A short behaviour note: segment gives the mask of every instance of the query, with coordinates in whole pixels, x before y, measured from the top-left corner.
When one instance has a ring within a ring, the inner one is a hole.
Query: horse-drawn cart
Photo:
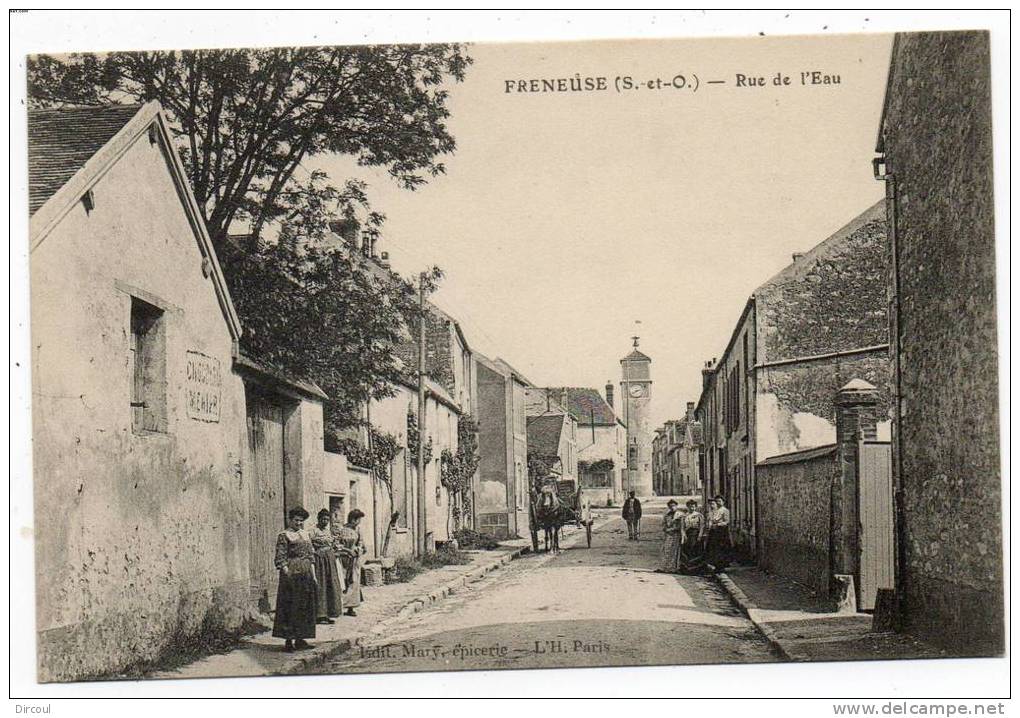
[[[546,551],[551,545],[554,550],[559,550],[559,530],[564,524],[573,523],[586,531],[587,548],[591,547],[593,521],[588,500],[578,482],[574,480],[556,480],[550,479],[543,485],[541,490],[533,494],[529,508],[529,519],[533,548],[537,553],[539,546],[538,532],[541,527],[545,532]]]

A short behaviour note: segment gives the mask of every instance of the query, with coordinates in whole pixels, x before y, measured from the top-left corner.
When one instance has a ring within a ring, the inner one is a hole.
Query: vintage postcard
[[[40,684],[102,680],[987,657],[1004,655],[1005,625],[989,32],[982,30],[516,43],[446,43],[155,49],[34,53],[26,59],[36,670]]]

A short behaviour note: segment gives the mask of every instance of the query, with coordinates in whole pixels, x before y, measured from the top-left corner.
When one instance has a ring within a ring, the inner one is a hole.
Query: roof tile
[[[29,212],[31,216],[65,184],[122,128],[140,111],[143,105],[110,105],[106,106],[28,110]]]

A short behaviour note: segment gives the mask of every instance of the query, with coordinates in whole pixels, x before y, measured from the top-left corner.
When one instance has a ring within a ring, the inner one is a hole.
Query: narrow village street
[[[659,529],[663,504],[654,500],[646,506],[640,542],[627,541],[625,523],[617,517],[595,529],[590,550],[581,538],[557,555],[543,553],[519,559],[431,609],[422,612],[362,647],[357,647],[311,671],[317,673],[341,673],[534,668],[753,662],[776,661],[764,639],[739,611],[713,579],[655,573],[662,535]]]
[[[20,258],[18,385],[20,461],[11,502],[11,564],[24,563],[10,613],[24,650],[11,657],[23,685],[512,669],[861,661],[853,680],[833,667],[831,686],[790,669],[790,694],[931,696],[926,684],[863,661],[986,657],[995,670],[951,668],[964,692],[991,697],[1008,654],[1008,543],[1003,538],[1008,411],[998,349],[1003,323],[992,167],[991,34],[982,30],[852,32],[827,35],[719,37],[707,42],[661,36],[650,38],[525,42],[486,43],[403,39],[396,45],[316,36],[312,46],[226,44],[174,49],[153,26],[132,51],[85,52],[73,42],[42,55],[37,41],[11,60],[25,75],[18,113],[28,172],[19,178]],[[710,697],[780,691],[775,682],[744,677],[768,667],[696,685]],[[637,690],[597,678],[589,696]],[[496,688],[476,672],[465,695]],[[450,673],[427,689],[455,695]],[[346,23],[323,15],[321,27],[340,33]],[[553,695],[566,692],[562,672],[549,679]]]

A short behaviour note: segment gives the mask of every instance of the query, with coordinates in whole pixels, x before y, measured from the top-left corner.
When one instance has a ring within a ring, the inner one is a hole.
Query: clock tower
[[[638,350],[639,337],[635,336],[633,340],[633,350],[621,360],[622,372],[621,391],[623,418],[627,428],[627,464],[623,487],[626,494],[633,490],[638,497],[653,496],[653,487],[651,466],[652,458],[652,434],[649,422],[650,395],[651,391],[650,366],[651,358]]]

